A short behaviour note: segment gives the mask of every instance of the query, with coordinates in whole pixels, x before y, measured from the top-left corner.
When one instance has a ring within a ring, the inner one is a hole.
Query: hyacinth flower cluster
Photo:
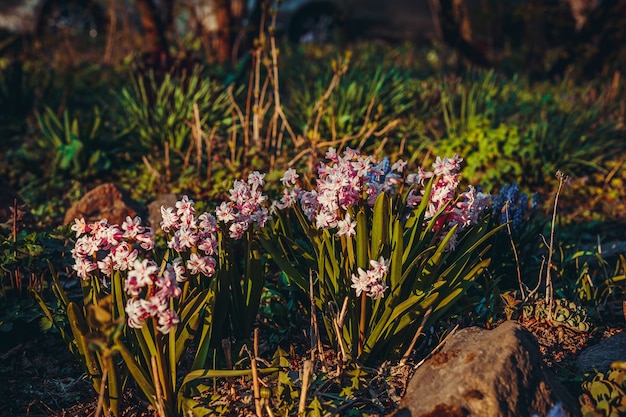
[[[215,274],[216,261],[214,256],[217,252],[217,226],[215,217],[208,213],[203,213],[196,218],[194,202],[184,195],[183,198],[175,204],[175,208],[169,208],[161,207],[161,213],[162,217],[161,228],[168,236],[167,246],[178,254],[171,263],[171,267],[176,273],[176,280],[180,283],[187,281],[186,273],[210,277]],[[183,257],[187,258],[185,263]]]
[[[319,229],[325,229],[334,230],[336,236],[342,236],[353,237],[356,233],[356,221],[351,216],[348,210],[359,204],[363,197],[367,197],[367,202],[371,207],[380,193],[391,190],[403,180],[401,174],[407,164],[401,160],[390,166],[387,158],[379,164],[374,164],[371,157],[362,157],[358,151],[347,148],[343,155],[338,155],[333,147],[326,154],[326,158],[330,163],[321,163],[318,168],[317,188],[309,191],[301,189],[297,185],[298,174],[292,169],[287,170],[281,180],[285,187],[282,198],[278,201],[273,203],[273,208],[283,210],[298,202],[307,218],[311,222]]]
[[[402,348],[409,348],[405,335],[416,332],[420,317],[434,323],[470,287],[489,262],[489,241],[496,232],[482,215],[490,205],[491,197],[470,186],[466,192],[458,191],[462,159],[457,156],[436,159],[431,170],[419,168],[413,173],[407,172],[407,162],[400,160],[394,163],[388,158],[374,159],[348,147],[341,153],[331,148],[317,167],[317,176],[310,181],[314,187],[303,189],[297,171],[288,169],[282,178],[284,186],[282,197],[272,205],[276,218],[260,233],[262,245],[272,254],[272,258],[299,287],[308,292],[312,284],[316,306],[328,313],[323,315],[325,328],[330,339],[342,353],[344,359],[349,357],[372,362],[383,355],[397,355]],[[427,317],[429,307],[437,313]]]
[[[229,201],[223,201],[216,210],[216,216],[218,220],[229,225],[229,233],[230,237],[237,240],[242,238],[245,232],[254,224],[260,227],[264,227],[267,222],[271,218],[268,210],[264,205],[268,198],[263,194],[264,180],[265,175],[256,171],[248,175],[247,181],[240,180],[236,180],[233,187],[230,191]]]
[[[130,327],[141,328],[147,318],[152,317],[156,320],[156,329],[166,335],[179,321],[176,312],[170,308],[170,300],[179,297],[181,293],[178,283],[186,280],[185,269],[179,258],[174,259],[161,271],[156,262],[149,257],[150,252],[154,247],[154,237],[151,229],[141,225],[141,219],[127,217],[121,226],[109,224],[107,220],[86,224],[85,219],[76,219],[71,229],[76,232],[77,241],[72,251],[74,262],[73,268],[81,279],[85,280],[98,271],[104,287],[110,287],[109,279],[116,279],[116,270],[126,275],[123,287],[128,297],[125,309]]]
[[[395,193],[400,186],[411,186],[407,199],[407,208],[414,209],[423,199],[425,183],[432,178],[433,183],[426,215],[426,220],[436,216],[440,211],[444,212],[438,217],[435,230],[448,231],[454,224],[458,226],[448,245],[448,250],[454,250],[458,234],[461,230],[476,223],[479,217],[491,205],[491,196],[478,191],[475,187],[471,186],[457,197],[462,157],[437,157],[432,171],[426,171],[419,166],[418,172],[405,175],[407,163],[400,159],[392,165],[387,157],[376,165],[370,156],[364,157],[357,151],[349,148],[341,155],[337,154],[335,149],[331,148],[326,155],[327,163],[321,163],[318,168],[317,188],[308,192],[297,187],[298,174],[292,169],[287,170],[281,181],[286,187],[280,200],[274,204],[275,208],[284,209],[299,202],[307,218],[319,229],[333,229],[337,237],[344,235],[351,237],[356,234],[356,221],[349,215],[349,209],[357,205],[365,194],[369,207],[373,205],[379,195],[384,192]]]
[[[357,298],[363,293],[373,299],[376,299],[384,297],[384,293],[388,288],[385,278],[389,270],[388,261],[381,257],[378,261],[370,260],[370,268],[365,272],[362,268],[358,268],[358,275],[354,274],[351,276],[352,283],[351,287],[355,289]]]
[[[410,191],[407,202],[409,207],[416,207],[422,200],[424,192],[423,186],[427,180],[433,179],[433,184],[426,213],[426,219],[432,218],[441,211],[434,228],[436,230],[448,230],[455,225],[458,227],[448,243],[447,250],[454,250],[457,242],[459,232],[468,227],[477,223],[480,215],[490,207],[492,198],[489,194],[485,194],[479,191],[475,187],[470,185],[466,191],[459,194],[457,199],[457,191],[460,180],[460,170],[463,159],[456,154],[451,158],[438,156],[432,165],[433,171],[426,171],[420,166],[417,173],[407,175],[407,184],[422,186],[420,190],[414,188]]]
[[[511,222],[511,227],[513,231],[519,231],[524,219],[533,214],[537,209],[539,205],[539,197],[538,193],[534,193],[531,198],[529,208],[529,199],[528,195],[521,191],[517,182],[504,185],[497,194],[493,197],[492,210],[495,217],[499,219],[500,224],[504,224],[509,221]]]

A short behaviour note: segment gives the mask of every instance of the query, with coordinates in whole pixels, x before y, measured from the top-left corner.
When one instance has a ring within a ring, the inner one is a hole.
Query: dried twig
[[[101,412],[102,412],[104,401],[106,385],[106,383],[108,376],[108,368],[105,366],[102,377],[98,399],[97,407],[95,412],[94,417],[99,417]]]
[[[425,313],[421,323],[411,342],[409,346],[399,363],[400,366],[404,366],[411,354],[416,343],[424,328],[425,324],[433,310],[432,306],[427,309]]]
[[[344,344],[343,343],[343,336],[342,338],[344,320],[347,313],[347,309],[349,298],[347,295],[344,299],[343,305],[340,311],[338,311],[336,315],[333,319],[334,330],[335,330],[338,343],[339,343],[341,353],[338,357],[338,374],[342,368],[344,363],[347,362],[347,356]],[[334,301],[332,305],[335,305]]]
[[[506,225],[509,238],[510,242],[513,252],[516,265],[516,268],[518,283],[520,290],[520,295],[522,299],[525,299],[525,293],[524,288],[527,288],[522,281],[520,264],[516,246],[513,239],[512,235],[512,231],[510,226],[509,209],[511,201],[507,201],[504,205],[502,210],[506,211],[505,212],[506,218]]]
[[[414,369],[417,369],[419,367],[429,358],[443,346],[447,341],[456,331],[459,327],[459,324],[457,324],[433,350],[424,358],[414,366]]]
[[[548,248],[548,255],[546,277],[546,292],[545,297],[548,308],[548,319],[552,321],[553,286],[551,276],[554,241],[555,229],[559,196],[563,186],[569,177],[559,170],[556,174],[557,179],[559,180],[559,184],[555,196],[551,224],[550,240]]]
[[[160,381],[158,369],[156,356],[151,356],[151,363],[153,375],[153,379],[155,388],[156,403],[155,406],[159,415],[165,416],[165,406],[163,400],[162,389]]]
[[[257,417],[262,417],[262,409],[260,392],[260,388],[257,364],[258,348],[258,328],[254,328],[253,350],[253,354],[251,358],[251,365],[253,384],[254,395],[255,409]]]
[[[299,401],[298,412],[298,416],[302,416],[305,411],[306,407],[306,400],[309,382],[310,376],[312,372],[312,362],[309,360],[305,360],[303,367],[303,372],[301,392]]]

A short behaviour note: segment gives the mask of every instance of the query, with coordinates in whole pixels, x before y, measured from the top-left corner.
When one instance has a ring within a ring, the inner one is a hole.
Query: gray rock
[[[148,218],[149,224],[153,231],[157,231],[160,230],[160,224],[162,220],[161,209],[162,206],[166,207],[175,207],[175,203],[178,201],[178,197],[174,194],[165,194],[160,196],[155,200],[148,204],[148,211],[149,213]]]
[[[474,327],[463,329],[450,338],[439,353],[434,355],[417,369],[409,384],[396,417],[529,417],[534,414],[545,417],[557,403],[561,403],[566,416],[580,416],[580,411],[577,400],[544,368],[537,342],[532,334],[515,322],[507,321],[490,331]]]
[[[617,361],[622,361],[626,360],[626,332],[622,332],[614,335],[602,341],[595,345],[583,349],[576,358],[576,365],[582,373],[588,372],[596,370],[604,373],[608,371],[612,362]]]

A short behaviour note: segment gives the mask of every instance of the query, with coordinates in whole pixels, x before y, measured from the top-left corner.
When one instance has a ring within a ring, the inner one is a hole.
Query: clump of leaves
[[[231,102],[226,86],[209,79],[198,66],[190,72],[170,73],[161,76],[150,70],[147,74],[131,73],[131,83],[114,94],[120,106],[117,118],[122,135],[137,138],[140,146],[137,150],[140,155],[147,156],[149,160],[162,162],[168,175],[171,166],[188,165],[192,150],[202,149],[205,141],[199,133],[192,136],[192,131],[198,124],[202,127],[216,127],[219,135],[225,134],[232,122],[231,113]]]
[[[403,81],[408,78],[406,73],[396,69],[385,68],[380,65],[372,67],[364,65],[362,61],[352,62],[352,54],[348,54],[332,61],[330,71],[315,78],[313,82],[307,80],[304,73],[289,80],[286,88],[289,93],[289,100],[286,106],[287,115],[300,134],[313,146],[324,150],[329,146],[335,146],[340,143],[348,146],[363,148],[368,139],[382,136],[394,130],[399,124],[401,119],[414,104],[411,95],[405,90]],[[367,143],[373,147],[377,145]]]
[[[103,174],[111,168],[111,159],[115,152],[115,139],[104,130],[105,119],[98,107],[94,107],[90,116],[87,121],[81,120],[79,115],[71,118],[68,110],[64,110],[60,120],[53,110],[46,106],[43,113],[36,112],[40,133],[37,137],[37,142],[40,148],[46,155],[50,155],[50,160],[46,161],[51,176],[66,175],[76,178],[88,178]]]
[[[617,417],[626,414],[626,362],[614,362],[606,373],[598,372],[590,380],[583,382],[582,387],[583,392],[579,399],[581,406],[583,417]]]
[[[21,211],[17,205],[14,210],[14,218],[8,222],[0,225],[0,332],[12,331],[15,323],[38,323],[38,328],[42,331],[48,331],[53,324],[44,317],[33,297],[34,293],[40,298],[49,296],[48,291],[49,264],[54,264],[59,266],[63,264],[64,247],[62,241],[58,239],[58,232],[30,232],[25,229],[17,230],[17,217]]]

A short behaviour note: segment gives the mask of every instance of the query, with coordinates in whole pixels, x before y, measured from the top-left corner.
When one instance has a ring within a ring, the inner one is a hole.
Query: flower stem
[[[367,300],[367,296],[364,291],[361,295],[360,321],[359,326],[358,355],[359,358],[363,352],[365,335],[366,317]]]

